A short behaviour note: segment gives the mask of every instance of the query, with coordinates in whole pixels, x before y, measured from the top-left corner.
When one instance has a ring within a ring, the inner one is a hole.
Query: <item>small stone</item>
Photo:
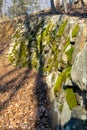
[[[67,79],[64,85],[65,86],[72,86],[72,83],[70,79]]]
[[[65,130],[70,130],[70,127],[68,125]]]
[[[67,64],[68,59],[67,54],[64,53],[62,56],[63,63]]]
[[[77,128],[75,127],[77,126],[73,125],[73,129]]]
[[[81,118],[82,120],[86,120],[87,116],[86,118],[86,115],[82,115]]]

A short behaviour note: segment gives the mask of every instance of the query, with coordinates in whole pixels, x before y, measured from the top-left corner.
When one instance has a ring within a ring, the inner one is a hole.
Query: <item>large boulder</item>
[[[65,129],[63,130],[86,130],[87,128],[87,120],[85,119],[87,119],[86,115],[86,111],[84,111],[84,109],[82,107],[78,106],[72,110],[71,117],[70,119],[64,126]]]
[[[70,119],[71,115],[71,111],[66,101],[65,101],[63,105],[63,108],[61,116],[61,126],[64,126]]]
[[[87,42],[85,42],[85,44],[83,48],[77,55],[75,59],[74,63],[72,67],[71,73],[71,77],[74,83],[78,85],[81,90],[86,90],[87,78],[87,59],[86,61],[87,57]]]

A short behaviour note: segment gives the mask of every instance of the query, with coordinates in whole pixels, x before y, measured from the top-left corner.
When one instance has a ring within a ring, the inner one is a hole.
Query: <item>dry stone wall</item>
[[[34,68],[38,71],[41,76],[46,76],[46,81],[48,85],[48,87],[50,91],[50,99],[53,105],[52,106],[52,113],[58,113],[56,115],[58,119],[57,121],[52,121],[57,123],[52,124],[52,129],[58,129],[60,124],[62,124],[61,128],[67,127],[66,128],[65,130],[67,130],[69,127],[67,123],[72,116],[71,112],[73,112],[73,110],[76,106],[83,107],[83,106],[87,107],[86,101],[87,101],[86,97],[87,87],[87,81],[86,83],[87,77],[86,72],[87,72],[86,68],[87,50],[87,23],[85,19],[80,19],[76,17],[70,17],[66,15],[54,15],[52,16],[45,16],[33,17],[29,20],[28,18],[23,21],[18,22],[17,26],[14,33],[13,32],[12,41],[10,45],[9,56],[8,55],[9,60],[14,66],[21,67],[29,67],[30,69]],[[57,119],[53,116],[56,114],[52,114],[52,119]],[[69,110],[68,119],[67,117],[67,113]],[[76,130],[78,130],[77,127],[76,125]],[[78,108],[74,110],[77,110],[78,112]],[[74,126],[73,129],[71,130],[74,130]],[[68,105],[63,105],[66,104]]]

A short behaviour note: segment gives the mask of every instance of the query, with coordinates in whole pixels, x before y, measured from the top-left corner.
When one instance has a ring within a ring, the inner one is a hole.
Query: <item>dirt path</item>
[[[47,86],[46,85],[44,78],[40,78],[38,73],[34,70],[30,70],[26,68],[16,68],[11,65],[8,60],[9,42],[10,44],[11,35],[13,32],[13,30],[12,25],[8,25],[10,24],[6,25],[0,26],[0,130],[50,130],[48,123],[48,112],[50,104],[49,102]],[[7,30],[7,34],[6,32]]]

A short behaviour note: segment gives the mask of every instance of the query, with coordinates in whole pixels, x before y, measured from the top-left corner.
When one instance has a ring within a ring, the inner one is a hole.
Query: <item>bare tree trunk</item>
[[[64,9],[65,13],[69,12],[68,11],[67,6],[67,0],[62,0],[62,2]]]
[[[5,10],[5,1],[3,0],[3,4],[2,13],[3,19],[5,15],[4,8]]]
[[[52,13],[53,11],[54,13],[56,9],[54,4],[54,0],[50,0],[51,6]]]
[[[55,9],[56,8],[60,6],[60,1],[58,0],[54,0]]]
[[[81,8],[85,6],[87,2],[87,0],[74,0],[74,7],[77,8]]]

